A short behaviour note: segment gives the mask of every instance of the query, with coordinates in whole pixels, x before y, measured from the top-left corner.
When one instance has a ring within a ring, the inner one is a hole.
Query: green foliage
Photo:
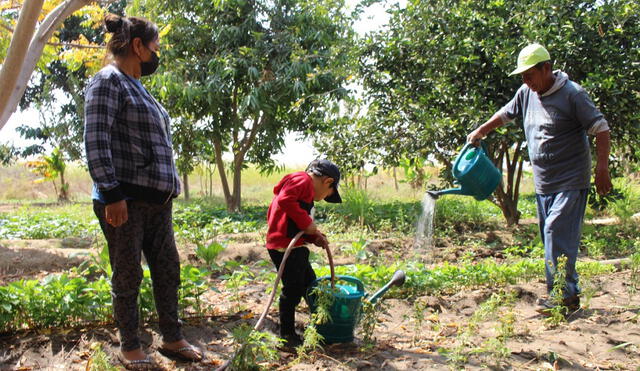
[[[564,304],[564,294],[566,290],[566,272],[567,256],[560,256],[557,261],[557,265],[554,267],[552,262],[548,262],[552,267],[554,282],[552,290],[549,296],[549,300],[551,300],[554,305],[553,307],[547,310],[547,316],[545,319],[546,324],[551,327],[555,327],[561,323],[566,322],[566,316],[568,313],[568,309]]]
[[[212,288],[207,279],[211,272],[205,269],[194,267],[189,265],[181,266],[181,284],[179,290],[179,308],[181,309],[183,318],[187,316],[187,311],[192,310],[194,314],[199,315],[207,313],[207,308],[203,307],[201,297],[205,293]]]
[[[227,211],[225,207],[204,202],[195,202],[184,205],[177,204],[173,217],[174,228],[178,237],[186,239],[195,244],[200,244],[207,239],[212,238],[221,234],[227,234],[259,231],[266,226],[266,220],[265,216],[267,207],[263,206],[255,205],[245,207],[241,213],[231,213]]]
[[[0,286],[0,330],[5,331],[13,331],[23,329],[32,329],[52,327],[69,326],[86,321],[111,322],[111,299],[109,282],[105,277],[92,281],[84,277],[75,277],[66,273],[46,276],[41,282],[36,280],[21,280],[13,282],[6,286]]]
[[[519,77],[506,75],[514,69],[519,49],[532,42],[540,42],[549,49],[556,68],[561,69],[584,87],[610,122],[625,122],[624,128],[612,131],[613,149],[623,167],[626,161],[637,162],[639,152],[634,144],[640,132],[639,117],[635,108],[640,102],[640,71],[633,67],[638,59],[640,34],[639,6],[635,0],[625,0],[612,2],[569,0],[485,1],[481,2],[440,0],[432,1],[412,0],[404,6],[397,5],[388,10],[391,15],[389,23],[384,29],[369,34],[360,44],[360,72],[367,99],[361,104],[369,108],[358,121],[336,120],[331,133],[318,136],[320,141],[326,138],[325,148],[377,148],[353,159],[359,162],[371,162],[378,166],[396,166],[405,159],[432,158],[445,165],[442,178],[451,181],[450,166],[469,133],[510,100],[522,82]],[[506,126],[487,138],[490,156],[506,165],[505,182],[496,196],[501,208],[509,211],[514,219],[518,200],[518,176],[521,164],[528,157],[519,121]],[[363,133],[354,137],[353,132]]]
[[[46,145],[59,148],[64,157],[73,160],[82,159],[84,154],[83,143],[84,121],[84,89],[92,72],[91,64],[97,67],[104,58],[104,51],[99,49],[86,49],[78,48],[74,45],[83,44],[104,45],[106,33],[94,21],[101,22],[99,7],[86,11],[79,11],[66,18],[55,37],[58,47],[47,46],[38,64],[39,73],[33,75],[20,102],[19,110],[31,109],[40,113],[36,126],[31,123],[19,126],[17,130],[20,135],[34,144],[21,149],[20,155],[26,157],[44,152]],[[122,14],[127,0],[117,0],[100,5],[108,12]],[[76,54],[75,58],[70,56]]]
[[[89,323],[109,323],[113,321],[112,315],[111,286],[108,278],[104,275],[94,276],[101,268],[84,267],[84,270],[74,270],[70,273],[48,275],[40,281],[36,280],[18,280],[0,288],[0,332],[57,327],[74,327]],[[180,290],[179,302],[185,314],[189,307],[198,315],[202,315],[207,309],[202,307],[199,297],[209,288],[206,279],[209,273],[190,266],[183,266],[181,272],[182,284]],[[145,266],[143,280],[140,291],[140,306],[141,320],[146,321],[156,318],[149,269]]]
[[[399,165],[403,170],[405,176],[403,182],[408,182],[415,189],[421,190],[424,184],[430,180],[430,175],[423,170],[425,163],[424,159],[409,158],[411,159],[404,158],[400,158]]]
[[[500,291],[491,295],[491,297],[481,304],[471,317],[466,325],[459,333],[457,337],[457,344],[451,348],[439,348],[438,351],[446,356],[449,361],[450,365],[457,368],[461,366],[468,361],[469,355],[475,353],[492,355],[498,362],[510,356],[511,353],[507,346],[507,342],[514,333],[515,316],[513,312],[515,301],[515,293]],[[497,318],[496,331],[497,336],[487,340],[479,346],[475,346],[472,337],[478,333],[480,324],[488,320],[493,320]]]
[[[640,248],[638,248],[638,243],[636,243],[636,252],[630,256],[630,262],[629,267],[631,271],[630,274],[629,284],[627,289],[630,295],[631,296],[635,295],[640,289]]]
[[[361,261],[366,260],[369,256],[367,249],[368,241],[361,237],[358,241],[354,241],[349,245],[343,246],[340,250],[348,255],[353,255],[356,259]]]
[[[310,353],[320,348],[325,338],[317,331],[316,323],[310,323],[305,329],[303,336],[303,344],[299,346],[296,350],[297,353],[300,358],[308,357]]]
[[[181,143],[181,154],[188,156],[202,152],[209,161],[217,163],[228,209],[236,211],[240,208],[241,172],[249,161],[268,173],[277,167],[271,155],[282,150],[286,132],[307,133],[322,129],[326,118],[346,94],[345,81],[348,74],[348,50],[353,32],[342,1],[285,0],[269,1],[261,0],[199,1],[183,2],[167,0],[135,0],[129,10],[134,13],[146,15],[168,31],[161,42],[171,46],[163,50],[163,66],[152,78],[155,93],[175,117],[180,117],[177,142]],[[222,153],[229,147],[234,157],[229,167],[222,160]],[[226,177],[227,171],[233,177],[231,185]],[[191,148],[201,142],[206,148]],[[181,128],[190,123],[192,128]]]
[[[363,196],[354,201],[350,199],[343,200],[343,204],[325,204],[321,203],[316,206],[316,220],[326,226],[326,230],[336,233],[356,229],[361,236],[363,231],[374,233],[378,236],[393,232],[406,234],[415,232],[415,222],[420,212],[421,207],[419,202],[381,201],[376,201],[368,197]]]
[[[104,351],[102,346],[100,343],[94,342],[90,346],[92,353],[87,363],[86,371],[119,371],[120,368],[112,365],[112,362]]]
[[[428,307],[427,302],[421,299],[414,300],[411,316],[413,320],[413,327],[414,333],[412,339],[412,345],[416,346],[418,342],[422,337],[422,327],[424,322],[426,318],[425,313]]]
[[[242,324],[232,330],[233,337],[238,347],[231,363],[231,370],[242,371],[267,369],[268,368],[259,364],[263,362],[278,360],[279,355],[277,348],[282,342],[274,334],[267,332],[256,331],[247,324]]]
[[[11,144],[0,143],[0,165],[5,166],[10,165],[14,162],[18,155],[18,151],[16,147]]]
[[[388,308],[388,304],[383,300],[379,300],[373,303],[368,300],[363,300],[361,316],[359,323],[360,329],[359,333],[362,335],[363,348],[364,352],[373,349],[376,343],[376,339],[374,335],[376,327],[382,322],[381,315],[387,312]]]
[[[61,209],[24,208],[13,214],[0,213],[0,238],[7,239],[42,239],[76,237],[89,237],[93,236],[98,232],[100,227],[96,218],[88,217],[86,206],[75,205]]]
[[[365,215],[367,215],[373,211],[373,203],[365,190],[354,188],[347,188],[342,191],[343,197],[342,195],[343,201],[340,211],[342,212],[341,216],[345,218],[346,221],[352,224],[356,224],[361,227],[365,225]]]
[[[241,301],[240,289],[245,286],[255,278],[255,274],[251,272],[249,265],[242,265],[239,270],[234,270],[231,274],[227,274],[220,277],[221,279],[225,280],[225,287],[231,290],[232,294],[231,298],[235,303],[235,308],[231,308],[237,312],[243,310],[244,308]]]
[[[311,318],[312,325],[320,325],[332,322],[331,313],[331,308],[335,301],[334,290],[330,287],[330,283],[327,281],[322,281],[319,285],[313,288],[311,294],[314,298],[314,304],[315,308]]]
[[[615,258],[625,257],[633,253],[635,246],[635,242],[638,237],[637,226],[632,223],[620,223],[622,224],[600,225],[592,225],[586,224],[583,229],[583,234],[582,243],[586,248],[589,256],[597,259],[606,258],[610,259]]]
[[[303,344],[296,349],[299,359],[309,357],[310,353],[320,348],[325,339],[317,330],[317,326],[332,322],[331,313],[331,309],[335,301],[334,291],[330,286],[329,281],[321,281],[318,286],[314,287],[310,294],[313,298],[313,310],[310,322],[305,329],[303,339]]]
[[[436,203],[435,219],[434,224],[440,229],[453,228],[458,233],[468,230],[477,230],[495,229],[500,215],[500,209],[491,203],[477,201],[470,197],[458,196],[447,196],[439,199]]]
[[[197,257],[203,260],[208,267],[212,268],[216,268],[215,260],[216,260],[218,256],[226,247],[225,245],[219,242],[215,241],[206,241],[197,243],[197,247],[195,251]]]
[[[487,286],[498,287],[544,278],[544,261],[537,259],[523,259],[511,261],[500,264],[491,259],[455,265],[446,262],[436,267],[419,262],[412,261],[373,266],[366,264],[343,265],[336,267],[336,274],[348,275],[353,276],[372,286],[383,286],[386,281],[396,270],[401,269],[407,273],[407,280],[401,288],[392,288],[387,295],[397,297],[418,296],[427,294],[454,293],[464,289],[483,287]],[[613,272],[615,268],[611,265],[604,265],[597,262],[577,262],[577,269],[581,277],[589,277]],[[330,270],[326,267],[320,267],[315,271],[319,276],[328,275]]]

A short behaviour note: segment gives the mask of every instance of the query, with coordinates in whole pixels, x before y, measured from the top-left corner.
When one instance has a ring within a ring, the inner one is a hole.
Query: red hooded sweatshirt
[[[305,172],[295,172],[284,177],[274,188],[274,197],[269,207],[267,216],[268,228],[266,243],[267,249],[279,249],[286,248],[298,232],[307,228],[312,222],[310,215],[312,209],[314,205],[314,197],[315,193],[312,179],[310,175]],[[297,241],[296,246],[300,246],[305,244],[314,240],[313,236],[304,235]]]

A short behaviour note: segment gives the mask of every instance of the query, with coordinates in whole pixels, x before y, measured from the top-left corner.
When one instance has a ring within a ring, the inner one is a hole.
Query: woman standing
[[[180,193],[180,183],[174,163],[168,114],[140,83],[139,78],[154,73],[159,63],[158,55],[159,45],[157,26],[144,18],[109,15],[105,18],[106,30],[113,35],[107,47],[114,60],[93,77],[86,90],[85,113],[85,147],[89,171],[94,182],[93,198],[94,210],[107,241],[112,272],[112,293],[114,314],[121,338],[120,360],[127,369],[152,369],[157,367],[142,350],[138,333],[139,324],[137,299],[142,278],[141,253],[145,255],[151,274],[155,302],[164,343],[158,350],[165,355],[187,361],[201,361],[202,352],[185,341],[181,331],[181,323],[178,317],[178,290],[180,283],[180,266],[172,225],[172,200]]]

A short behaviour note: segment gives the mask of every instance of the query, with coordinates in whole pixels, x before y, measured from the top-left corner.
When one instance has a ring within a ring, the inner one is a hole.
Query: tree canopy
[[[197,129],[179,131],[190,137],[177,140],[195,142],[198,136],[204,136],[213,146],[227,205],[230,210],[239,210],[241,197],[241,171],[248,161],[267,171],[276,166],[270,156],[283,148],[285,134],[289,132],[309,133],[323,128],[326,116],[346,93],[343,86],[348,73],[346,69],[349,43],[352,34],[350,20],[344,11],[344,1],[288,0],[259,0],[197,1],[140,0],[133,3],[132,13],[144,14],[158,23],[164,31],[161,39],[163,68],[152,80],[155,92],[174,116]],[[221,156],[228,150],[234,155],[231,163],[226,165]],[[227,182],[226,171],[232,174],[232,182]]]
[[[343,125],[336,125],[332,135],[327,141],[340,141],[341,137],[348,138],[351,146],[375,148],[370,159],[382,165],[396,166],[402,158],[431,158],[449,166],[466,139],[466,135],[510,100],[521,83],[519,78],[506,75],[514,68],[518,51],[531,42],[539,42],[547,47],[557,68],[567,72],[570,78],[583,86],[611,123],[614,153],[618,159],[639,160],[633,144],[638,140],[640,117],[635,107],[640,103],[640,71],[637,66],[640,54],[640,28],[638,3],[630,0],[602,1],[552,0],[532,0],[513,2],[499,0],[487,1],[408,1],[406,8],[394,8],[387,29],[369,35],[361,44],[360,61],[360,75],[363,80],[365,101],[368,108],[367,119],[358,121],[358,127],[354,127],[354,121],[343,121]],[[509,223],[517,223],[518,186],[525,157],[523,134],[517,122],[503,128],[488,138],[489,146],[498,162],[505,162],[506,180],[496,193],[496,199]],[[356,129],[367,135],[348,136]]]

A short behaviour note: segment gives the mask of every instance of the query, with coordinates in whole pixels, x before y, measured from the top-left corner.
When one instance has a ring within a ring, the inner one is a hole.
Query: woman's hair
[[[147,19],[140,17],[125,17],[112,14],[107,14],[104,20],[107,32],[112,33],[113,35],[107,45],[109,52],[114,56],[126,56],[129,52],[129,47],[133,39],[137,37],[140,38],[143,44],[146,45],[158,38],[158,29],[156,25]]]

